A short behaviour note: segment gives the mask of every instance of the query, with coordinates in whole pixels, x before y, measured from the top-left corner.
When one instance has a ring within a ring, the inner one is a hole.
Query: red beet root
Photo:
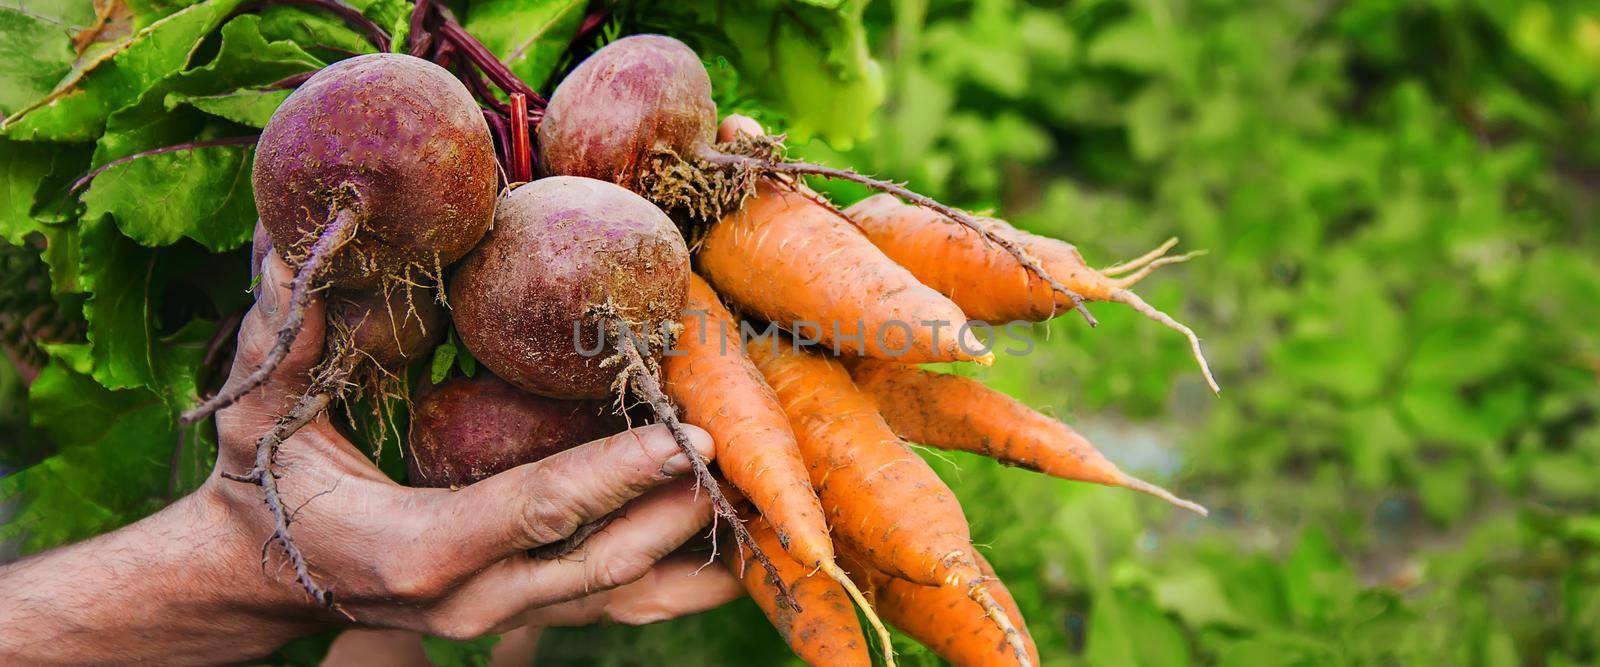
[[[355,230],[342,251],[329,260],[325,281],[343,288],[374,287],[411,269],[425,273],[459,259],[482,237],[492,216],[497,178],[493,149],[486,122],[468,90],[446,70],[425,60],[399,54],[372,54],[347,59],[324,68],[298,88],[276,111],[258,141],[253,177],[257,209],[274,245],[293,258],[302,254],[341,210],[354,217]]]
[[[717,121],[709,77],[697,55],[679,40],[659,35],[637,35],[618,40],[601,49],[607,56],[588,58],[563,80],[551,98],[538,132],[543,166],[550,174],[580,176],[609,181],[638,192],[647,161],[656,151],[669,151],[690,158],[714,143]]]
[[[511,384],[535,394],[567,399],[613,396],[619,369],[602,363],[617,353],[609,329],[620,324],[641,335],[653,335],[679,320],[688,290],[689,249],[669,218],[644,198],[610,183],[586,178],[556,177],[538,180],[512,191],[499,204],[494,227],[480,246],[464,259],[451,281],[451,302],[458,331],[477,359]],[[646,354],[657,359],[664,346],[653,340]]]
[[[411,413],[409,471],[412,486],[461,487],[524,463],[532,462],[578,445],[626,430],[626,423],[606,401],[567,401],[537,396],[523,392],[481,369],[474,378],[456,377],[438,385],[427,385],[418,393]]]
[[[306,81],[275,112],[258,140],[252,177],[260,220],[277,250],[297,268],[287,321],[262,365],[244,379],[184,415],[185,424],[202,419],[258,386],[285,357],[303,322],[303,310],[312,290],[321,285],[389,291],[437,274],[475,245],[492,221],[497,172],[492,141],[479,108],[464,86],[442,67],[415,57],[385,53],[359,56],[330,65]]]

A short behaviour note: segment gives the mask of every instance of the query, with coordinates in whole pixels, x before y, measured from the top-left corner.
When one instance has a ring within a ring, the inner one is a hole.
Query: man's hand
[[[319,585],[332,591],[338,607],[358,624],[411,630],[464,639],[526,623],[558,624],[594,618],[646,622],[709,608],[736,596],[740,587],[720,568],[691,569],[676,561],[657,562],[707,525],[712,513],[707,497],[694,489],[688,461],[663,427],[646,427],[587,444],[456,491],[402,487],[388,479],[323,417],[309,424],[281,447],[275,465],[280,492],[292,515],[291,532]],[[265,545],[273,522],[257,485],[224,479],[221,472],[244,474],[254,465],[256,439],[301,397],[323,347],[323,308],[316,300],[291,353],[268,382],[217,416],[220,452],[213,474],[197,493],[130,527],[0,569],[0,661],[215,663],[259,656],[298,636],[348,620],[313,603],[286,566],[279,545]],[[242,324],[232,378],[244,376],[263,358],[287,309],[290,270],[269,252],[258,303]],[[624,512],[575,551],[555,561],[534,560],[525,551],[554,542],[622,507]],[[690,426],[691,441],[707,459],[714,453],[708,435]],[[603,592],[635,582],[621,598]],[[673,595],[650,595],[656,585]]]

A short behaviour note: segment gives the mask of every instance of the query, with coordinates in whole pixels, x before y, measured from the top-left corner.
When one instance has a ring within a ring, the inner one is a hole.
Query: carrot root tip
[[[1122,474],[1121,486],[1157,497],[1173,505],[1190,511],[1206,518],[1209,514],[1209,510],[1198,503],[1179,497],[1162,487],[1145,481],[1127,474]]]
[[[835,581],[842,587],[855,603],[874,631],[882,648],[884,660],[888,667],[895,667],[895,662],[892,637],[863,593],[842,569],[834,561],[824,561],[818,565],[818,569]]]
[[[1199,337],[1193,330],[1165,313],[1156,309],[1134,293],[1125,289],[1117,289],[1112,294],[1110,300],[1128,305],[1147,317],[1183,334],[1189,340],[1193,356],[1198,364],[1207,383],[1214,393],[1220,393],[1220,387],[1216,381],[1202,350]]]
[[[1107,276],[1111,276],[1133,270],[1146,265],[1164,256],[1166,252],[1177,245],[1179,239],[1175,236],[1168,239],[1157,247],[1137,258],[1103,268],[1100,273]]]
[[[1021,632],[1014,624],[1005,610],[981,583],[973,583],[969,589],[969,596],[983,607],[990,618],[1003,633],[1018,662],[1021,667],[1033,667],[1026,645],[1023,640]]]

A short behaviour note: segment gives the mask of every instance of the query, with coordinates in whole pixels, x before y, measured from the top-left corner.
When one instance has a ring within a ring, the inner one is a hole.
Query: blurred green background
[[[977,374],[995,386],[1078,427],[1119,464],[1212,508],[1203,520],[1131,492],[1059,482],[964,455],[928,454],[963,499],[976,539],[1018,599],[1049,665],[1580,665],[1600,663],[1600,6],[1590,3],[1441,0],[877,1],[864,8],[866,36],[887,89],[870,138],[843,145],[877,100],[870,76],[858,76],[857,0],[762,0],[746,15],[718,3],[635,2],[620,6],[603,37],[660,29],[689,40],[709,58],[721,105],[793,131],[798,154],[909,182],[916,189],[1075,243],[1095,266],[1136,256],[1172,235],[1210,255],[1159,272],[1140,285],[1145,298],[1199,330],[1224,392],[1207,392],[1180,336],[1119,306],[1100,304],[1094,331],[1070,315],[1038,330],[1039,350]],[[55,346],[27,407],[8,363],[0,374],[0,560],[105,531],[157,509],[205,475],[214,449],[204,430],[174,459],[172,416],[193,398],[201,343],[243,299],[243,250],[253,216],[245,197],[228,188],[228,211],[141,210],[110,181],[89,213],[43,196],[114,153],[245,131],[263,119],[130,103],[99,128],[37,124],[60,143],[0,142],[0,177],[29,187],[0,191],[8,242],[38,232],[54,251],[0,253],[0,312],[27,312],[45,302],[92,315]],[[743,601],[707,615],[652,626],[553,630],[544,638],[541,665],[788,664],[795,661],[753,604]],[[240,53],[273,65],[210,82],[200,62],[178,62],[147,80],[194,86],[193,94],[238,93],[364,48],[360,37],[332,20],[281,7],[231,20]],[[543,12],[557,3],[482,1],[465,14],[468,26],[499,47],[540,23],[476,10]],[[71,55],[0,40],[0,54],[50,65],[32,83],[13,76],[0,107],[10,111],[68,71]],[[582,16],[572,12],[540,61],[516,65],[534,82],[572,64],[561,50]],[[157,179],[134,164],[123,178],[190,190],[203,203],[228,181]],[[404,24],[404,0],[351,0],[387,26]],[[769,44],[764,20],[822,25],[818,40],[789,33]],[[248,153],[215,148],[195,174],[225,173]],[[901,642],[902,665],[937,663],[913,643]],[[9,17],[61,8],[0,0]],[[188,0],[128,3],[156,17]],[[305,57],[269,59],[285,40],[306,46]],[[475,648],[429,644],[446,664]],[[277,656],[311,662],[316,641]],[[843,204],[864,193],[819,182]],[[714,14],[726,34],[687,27]]]
[[[1159,272],[1141,287],[1147,299],[1198,329],[1224,389],[1219,397],[1206,391],[1179,336],[1113,304],[1096,307],[1098,330],[1068,316],[1050,325],[1035,356],[1004,360],[980,378],[1082,428],[1113,459],[1210,506],[1213,516],[1202,520],[1135,493],[1058,482],[963,455],[930,456],[964,501],[976,539],[1019,599],[1048,665],[1571,665],[1600,663],[1600,217],[1600,8],[1590,3],[1425,0],[981,2],[877,2],[866,9],[870,43],[890,88],[873,137],[842,153],[816,142],[800,152],[896,179],[957,204],[995,210],[1019,225],[1076,243],[1093,265],[1134,257],[1172,235],[1210,255]],[[575,664],[780,664],[790,657],[749,603],[713,614],[650,627],[551,631],[542,658]],[[900,647],[908,664],[932,660],[908,642]],[[847,202],[861,192],[822,185]]]

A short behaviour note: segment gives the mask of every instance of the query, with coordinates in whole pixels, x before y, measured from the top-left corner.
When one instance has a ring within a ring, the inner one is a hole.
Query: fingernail
[[[681,452],[666,460],[663,464],[662,469],[667,474],[676,476],[685,474],[689,472],[693,469],[693,465],[688,455]]]
[[[261,307],[265,313],[274,314],[278,311],[279,290],[276,285],[270,284],[273,279],[272,273],[264,267],[257,284],[257,305]]]

